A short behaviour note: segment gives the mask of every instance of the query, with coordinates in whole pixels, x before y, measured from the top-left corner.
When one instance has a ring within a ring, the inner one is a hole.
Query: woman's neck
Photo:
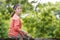
[[[19,16],[18,13],[14,13],[18,16]]]

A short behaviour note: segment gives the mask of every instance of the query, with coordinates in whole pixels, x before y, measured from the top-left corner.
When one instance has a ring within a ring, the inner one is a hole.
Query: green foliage
[[[3,1],[5,0],[2,1],[0,0],[1,3],[0,6],[1,4],[0,9],[0,31],[1,29],[0,33],[0,37],[5,37],[3,38],[9,37],[7,35],[10,21],[10,15],[13,10],[12,7],[14,4],[18,4],[17,3],[22,5],[22,14],[26,13],[24,14],[28,13],[28,14],[25,18],[21,18],[22,20],[22,24],[23,28],[22,26],[23,30],[24,30],[28,32],[31,36],[35,38],[36,37],[40,38],[38,37],[48,38],[60,38],[60,17],[59,20],[56,16],[57,14],[60,15],[60,3],[58,2],[55,4],[49,3],[43,4],[39,4],[38,3],[37,8],[40,8],[36,11],[33,10],[33,6],[29,3],[28,4],[28,0],[7,0]]]
[[[23,18],[24,24],[23,22],[24,27],[27,27],[27,32],[31,34],[33,37],[37,37],[50,38],[59,38],[60,36],[60,31],[59,33],[60,27],[59,29],[60,25],[59,27],[60,24],[60,20],[57,20],[55,13],[54,15],[55,11],[58,11],[55,9],[58,9],[54,6],[56,5],[50,5],[52,6],[48,5],[44,6],[45,7],[41,7],[40,6],[42,5],[38,6],[38,7],[40,7],[40,9],[40,12],[34,13],[31,14],[33,15],[29,14],[26,18]],[[53,12],[53,13],[52,14],[52,12]]]
[[[7,21],[8,17],[5,16],[7,15],[3,16],[2,15],[1,13],[0,15],[0,38],[6,38],[7,36],[7,32],[9,24],[8,19]]]

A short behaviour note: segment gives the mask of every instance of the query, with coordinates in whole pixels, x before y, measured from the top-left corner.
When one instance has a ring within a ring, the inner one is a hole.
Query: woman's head
[[[11,18],[15,13],[19,15],[20,15],[20,14],[22,10],[21,9],[21,5],[17,4],[16,3],[13,7],[14,12],[12,13]]]
[[[17,4],[15,5],[14,5],[13,9],[15,12],[16,13],[20,13],[21,11],[21,5]]]

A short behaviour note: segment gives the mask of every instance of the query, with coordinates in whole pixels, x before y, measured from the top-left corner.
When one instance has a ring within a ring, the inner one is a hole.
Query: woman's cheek
[[[19,10],[17,10],[17,13],[19,13]]]

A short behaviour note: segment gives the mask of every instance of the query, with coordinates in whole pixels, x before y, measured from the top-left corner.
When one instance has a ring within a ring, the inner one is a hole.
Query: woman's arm
[[[19,22],[22,22],[18,19],[17,18],[14,22],[14,27],[15,31],[16,31],[23,36],[23,35],[27,35],[27,33],[21,29],[21,23]]]
[[[19,29],[21,29],[20,20],[18,19],[17,18],[14,22],[14,27],[15,31],[17,31],[18,33]]]

